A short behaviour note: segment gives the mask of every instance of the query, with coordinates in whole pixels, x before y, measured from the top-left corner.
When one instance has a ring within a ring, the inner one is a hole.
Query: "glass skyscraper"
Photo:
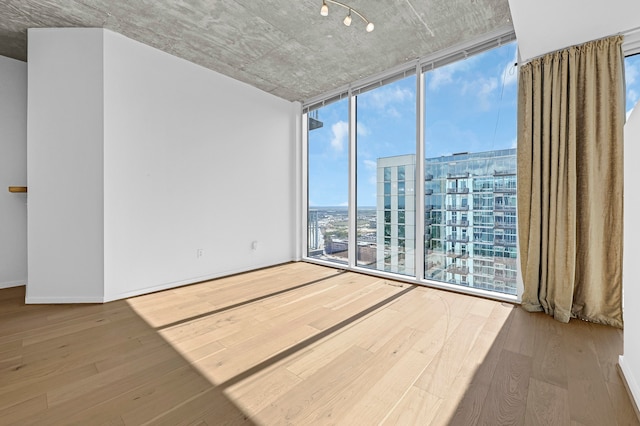
[[[517,246],[516,231],[516,149],[507,149],[474,153],[464,153],[425,159],[425,279],[516,295]],[[400,235],[413,241],[413,225],[407,229],[405,208],[413,205],[415,197],[409,194],[399,177],[415,169],[415,155],[378,159],[378,175],[383,184],[378,196],[378,262],[385,270],[413,276],[414,263],[406,261],[407,257],[401,249]],[[405,209],[401,209],[401,203],[398,197],[402,197]]]

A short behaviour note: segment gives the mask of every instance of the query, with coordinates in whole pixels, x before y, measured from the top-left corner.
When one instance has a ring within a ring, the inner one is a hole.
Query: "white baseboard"
[[[15,287],[22,286],[26,285],[26,281],[20,280],[20,281],[0,282],[0,289]]]
[[[149,287],[126,292],[105,295],[104,302],[114,301],[170,289],[229,276],[237,274],[246,273],[257,270],[272,267],[291,262],[291,259],[287,259],[282,261],[273,263],[271,262],[263,264],[253,265],[249,268],[242,268],[220,272],[208,275],[194,277],[189,279],[159,284],[154,286]]]
[[[623,355],[620,355],[618,363],[619,369],[624,382],[627,389],[632,403],[633,403],[636,414],[640,421],[640,388],[638,383],[625,362]]]
[[[105,303],[103,298],[93,296],[89,297],[80,297],[76,296],[72,297],[30,297],[27,295],[25,302],[27,304],[80,304],[101,303]]]
[[[27,304],[60,304],[83,303],[104,303],[128,298],[192,284],[232,275],[254,271],[260,269],[271,267],[287,263],[293,260],[287,259],[280,262],[271,262],[262,264],[254,265],[248,268],[240,268],[236,270],[230,270],[203,276],[194,277],[189,279],[159,284],[154,286],[134,290],[126,292],[111,294],[105,294],[103,298],[93,296],[89,297],[30,297],[27,291],[27,296],[25,302]]]

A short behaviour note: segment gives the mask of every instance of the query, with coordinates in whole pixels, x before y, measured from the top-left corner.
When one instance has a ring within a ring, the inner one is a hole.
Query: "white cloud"
[[[377,162],[372,160],[364,160],[363,162],[366,168],[376,170],[377,168]]]
[[[435,69],[430,73],[429,80],[428,88],[433,91],[438,90],[442,86],[453,82],[453,75],[455,71],[452,67],[448,66]]]
[[[478,93],[480,96],[484,96],[488,95],[492,92],[498,87],[498,83],[496,79],[494,78],[490,78],[485,80],[485,79],[480,80],[480,85]]]
[[[357,126],[357,134],[360,136],[368,136],[370,133],[369,129],[362,121],[358,121]]]
[[[629,89],[627,92],[627,101],[631,101],[631,103],[635,105],[637,102],[639,98],[639,95],[637,91],[633,89]]]
[[[626,103],[633,106],[626,112],[627,119],[628,119],[635,106],[638,102],[640,98],[639,88],[638,86],[640,82],[640,63],[632,61],[628,61],[625,65],[625,73],[626,95]]]
[[[425,148],[427,153],[427,157],[435,157],[443,155],[450,155],[451,153],[468,151],[469,152],[478,152],[486,149],[487,145],[485,140],[479,137],[472,129],[460,127],[457,122],[444,121],[440,121],[428,130],[425,138],[427,142]]]
[[[379,110],[383,110],[387,109],[387,106],[391,104],[400,104],[414,101],[414,92],[406,88],[404,88],[387,86],[370,92],[366,98],[367,105]]]
[[[332,125],[332,133],[333,135],[330,143],[332,148],[337,152],[342,152],[346,144],[348,132],[348,123],[344,121],[339,121]]]
[[[442,86],[454,83],[455,79],[455,74],[469,69],[470,65],[474,62],[474,58],[470,58],[465,60],[455,62],[450,64],[433,70],[429,72],[428,83],[428,89],[432,91],[436,91]]]
[[[342,202],[341,204],[340,202],[338,206],[341,207],[347,207],[349,205],[348,202]]]
[[[467,94],[476,96],[478,100],[478,106],[483,110],[487,110],[491,108],[492,104],[492,99],[489,98],[498,87],[498,80],[493,77],[489,78],[479,78],[472,80],[465,81],[461,89],[461,93],[465,96]]]
[[[400,112],[394,107],[391,107],[386,110],[387,115],[388,115],[394,118],[400,118],[401,116]]]
[[[638,64],[633,64],[635,65],[629,65],[625,67],[625,82],[627,86],[632,85],[635,83],[640,75],[640,70]]]

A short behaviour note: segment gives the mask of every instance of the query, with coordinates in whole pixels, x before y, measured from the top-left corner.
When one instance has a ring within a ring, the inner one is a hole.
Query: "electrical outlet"
[[[252,250],[254,250],[254,251],[258,249],[258,241],[253,241],[251,245]]]
[[[204,254],[204,250],[202,249],[197,249],[196,252],[196,256],[197,258],[201,258]]]

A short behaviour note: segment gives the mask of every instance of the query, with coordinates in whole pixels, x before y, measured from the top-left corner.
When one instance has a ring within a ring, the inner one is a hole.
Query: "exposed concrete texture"
[[[178,0],[172,1],[124,0],[5,0],[0,3],[0,55],[26,60],[27,28],[50,27],[97,27],[110,29],[128,37],[247,83],[285,99],[302,101],[357,80],[383,71],[408,61],[468,40],[509,24],[511,19],[507,0],[345,0],[375,24],[375,30],[367,34],[364,23],[355,15],[349,28],[341,24],[347,10],[329,3],[329,16],[323,18],[319,12],[323,0],[273,0],[267,1],[245,0]]]

